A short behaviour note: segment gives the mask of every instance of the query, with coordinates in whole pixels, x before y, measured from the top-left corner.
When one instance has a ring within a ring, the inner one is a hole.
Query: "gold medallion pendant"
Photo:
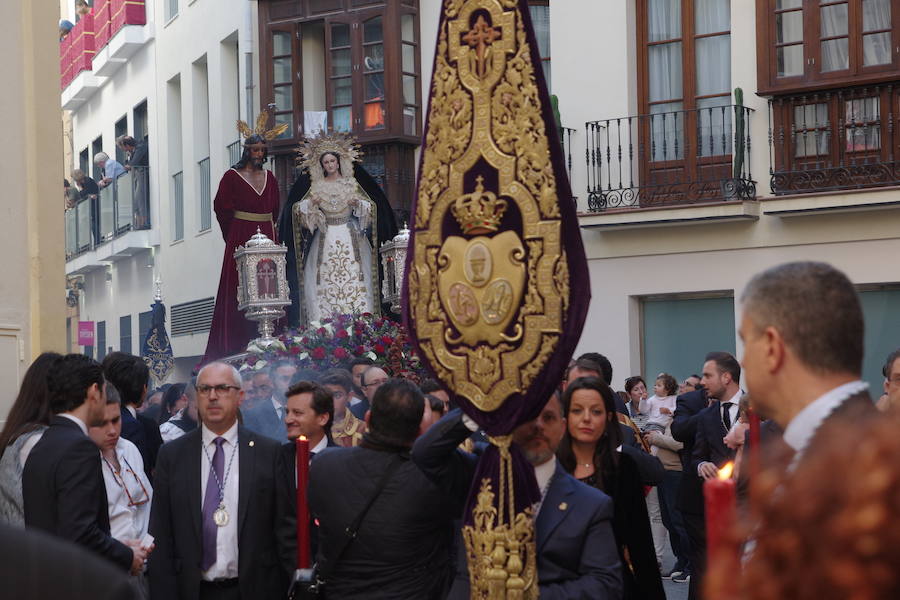
[[[218,527],[223,527],[227,525],[229,521],[229,515],[225,508],[224,504],[220,503],[216,510],[214,511],[213,515],[213,519],[215,523]]]

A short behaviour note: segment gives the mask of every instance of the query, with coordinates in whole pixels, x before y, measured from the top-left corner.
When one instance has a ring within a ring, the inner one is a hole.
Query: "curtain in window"
[[[551,56],[550,35],[550,22],[549,6],[543,5],[531,5],[529,10],[534,29],[543,68],[545,79],[549,89],[551,80],[550,61],[545,59]]]
[[[863,35],[863,66],[886,64],[891,62],[891,49],[892,41],[890,32]],[[891,15],[890,0],[863,0],[862,6],[863,18],[863,32],[891,29]]]
[[[846,36],[849,30],[848,19],[848,7],[846,3],[821,7],[820,12],[820,37]],[[821,42],[821,53],[822,71],[826,72],[838,70],[844,70],[849,68],[849,46],[847,37],[836,38]]]

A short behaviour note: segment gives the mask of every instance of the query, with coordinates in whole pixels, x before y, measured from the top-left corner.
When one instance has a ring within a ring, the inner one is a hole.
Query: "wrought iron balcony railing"
[[[900,141],[896,132],[895,112],[900,96],[900,84],[887,84],[858,88],[848,88],[772,98],[769,102],[769,137],[771,186],[775,194],[803,193],[896,185],[900,184]]]
[[[129,171],[101,189],[98,196],[85,198],[78,202],[75,207],[67,210],[65,218],[66,234],[66,256],[67,260],[93,249],[122,235],[129,231],[150,229],[149,172],[148,167],[133,167]]]
[[[754,198],[756,194],[756,183],[753,179],[750,164],[750,120],[753,110],[740,105],[722,105],[696,109],[662,112],[590,122],[585,127],[587,143],[588,212],[598,212],[613,208],[635,208]]]

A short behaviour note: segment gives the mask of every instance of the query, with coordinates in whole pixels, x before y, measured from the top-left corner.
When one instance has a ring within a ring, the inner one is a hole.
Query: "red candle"
[[[731,477],[733,463],[728,463],[720,470],[717,478],[704,481],[705,514],[708,562],[718,560],[729,559],[732,549],[725,543],[725,534],[735,521],[736,501],[736,483]]]
[[[307,489],[309,477],[309,442],[306,437],[301,435],[296,440],[296,459],[297,529],[297,568],[302,569],[310,569],[310,539],[309,524],[310,520],[307,499]]]

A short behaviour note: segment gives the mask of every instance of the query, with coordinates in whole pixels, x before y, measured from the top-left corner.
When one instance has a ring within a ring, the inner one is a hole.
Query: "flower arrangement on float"
[[[262,370],[274,361],[290,359],[300,367],[322,371],[332,368],[344,368],[351,359],[365,356],[387,370],[392,376],[410,379],[417,382],[425,376],[419,358],[415,353],[404,327],[396,321],[369,313],[355,314],[341,314],[310,323],[304,327],[286,330],[276,337],[276,341],[265,348],[250,345],[247,350],[248,354],[240,370]]]

